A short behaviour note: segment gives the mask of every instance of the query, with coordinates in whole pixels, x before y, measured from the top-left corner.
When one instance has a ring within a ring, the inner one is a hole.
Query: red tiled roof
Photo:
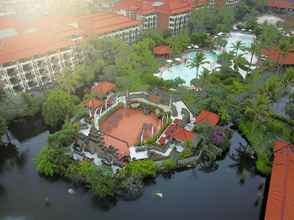
[[[174,139],[178,141],[184,142],[188,141],[192,141],[193,137],[193,133],[192,132],[185,129],[181,127],[177,126],[177,128],[174,133],[173,136]]]
[[[174,121],[165,131],[162,137],[160,138],[159,142],[162,146],[163,145],[165,144],[167,139],[175,139],[175,140],[183,142],[188,141],[192,141],[193,137],[193,132],[187,130],[181,127]]]
[[[274,143],[274,149],[275,151],[273,165],[268,197],[266,208],[265,220],[294,220],[294,208],[293,210],[294,198],[294,146],[284,141],[279,140]]]
[[[96,109],[102,107],[103,107],[104,103],[104,102],[96,98],[92,98],[94,99],[91,99],[85,102],[85,106],[88,108],[92,109]]]
[[[162,56],[163,55],[170,55],[172,52],[171,48],[169,46],[163,45],[158,46],[153,48],[153,53],[156,55]]]
[[[159,13],[168,14],[179,14],[191,11],[193,7],[192,0],[163,0],[160,2],[163,2],[162,6],[159,6],[158,9]]]
[[[276,63],[278,63],[282,65],[293,65],[294,63],[294,49],[289,51],[289,53],[285,56],[277,49],[269,48],[265,48],[261,50],[262,53],[272,61]]]
[[[172,15],[173,14],[178,14],[187,12],[191,11],[193,7],[200,7],[206,4],[208,4],[208,0],[161,0],[159,5],[157,7],[156,5],[160,1],[156,0],[123,0],[118,2],[114,5],[114,9],[117,10],[123,10],[132,11],[140,15],[145,15],[153,13],[159,13]]]
[[[1,64],[27,58],[28,59],[35,55],[42,55],[51,51],[66,48],[75,44],[72,38],[73,35],[77,35],[87,37],[94,35],[102,35],[141,24],[142,22],[112,13],[104,12],[98,12],[93,14],[74,17],[45,16],[34,20],[26,21],[10,17],[0,17],[0,29],[13,29],[19,34],[8,38],[0,39],[0,64]]]
[[[103,136],[104,140],[106,146],[109,147],[111,146],[117,150],[119,157],[119,159],[122,159],[124,157],[129,156],[130,152],[129,151],[129,147],[127,143],[123,141],[109,135],[105,135]]]
[[[96,92],[95,93],[104,95],[110,92],[115,90],[116,89],[116,85],[114,83],[106,81],[103,81],[98,83],[92,87],[92,92]]]
[[[122,10],[133,11],[139,15],[145,15],[149,14],[156,13],[156,11],[155,7],[152,6],[153,3],[149,1],[135,0],[123,0],[116,3],[115,3],[113,8],[116,10]]]
[[[267,5],[270,7],[276,8],[287,9],[294,9],[294,4],[293,0],[268,0]]]
[[[197,124],[201,124],[207,122],[211,125],[217,125],[219,121],[220,120],[218,115],[212,112],[207,111],[203,111],[198,115],[200,116],[196,117],[196,122]]]

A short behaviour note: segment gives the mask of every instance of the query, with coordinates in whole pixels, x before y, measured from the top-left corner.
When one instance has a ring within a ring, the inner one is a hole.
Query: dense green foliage
[[[120,175],[125,176],[136,176],[141,178],[154,177],[155,177],[156,173],[156,166],[153,160],[143,160],[141,161],[133,161],[131,162],[127,165],[120,171]]]
[[[71,161],[70,157],[67,155],[64,149],[51,147],[46,145],[38,155],[36,158],[36,167],[38,171],[46,176],[52,176],[59,175],[63,176],[66,172],[67,168]]]
[[[61,130],[53,134],[50,134],[48,138],[48,141],[50,146],[59,147],[66,147],[70,145],[73,141],[77,134],[79,130],[79,124],[74,123],[72,122],[66,121]]]
[[[75,105],[77,102],[77,98],[73,96],[70,95],[62,90],[50,90],[48,94],[42,108],[42,114],[44,118],[46,124],[51,127],[56,128],[61,125],[62,125],[66,118],[69,118],[73,116]]]
[[[4,118],[0,116],[0,144],[1,142],[1,138],[4,134],[6,130],[6,122]]]

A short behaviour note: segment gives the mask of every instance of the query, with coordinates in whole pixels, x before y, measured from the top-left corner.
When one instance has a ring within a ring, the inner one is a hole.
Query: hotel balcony
[[[7,74],[9,77],[13,77],[17,76],[18,72],[19,71],[15,68],[10,68],[12,69],[7,69]]]
[[[32,88],[38,87],[38,83],[34,80],[30,81],[29,80],[28,85],[31,89]]]
[[[22,85],[18,84],[16,85],[14,85],[13,88],[14,91],[19,92],[23,91],[23,89],[24,89]]]
[[[24,72],[27,72],[32,70],[33,68],[32,64],[26,64],[22,66]]]
[[[35,77],[33,73],[32,72],[29,72],[25,73],[25,78],[28,80],[33,80]]]

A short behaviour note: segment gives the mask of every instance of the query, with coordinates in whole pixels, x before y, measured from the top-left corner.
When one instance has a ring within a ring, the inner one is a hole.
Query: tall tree
[[[190,60],[190,63],[188,65],[189,68],[196,68],[196,78],[198,78],[200,66],[204,65],[205,64],[209,62],[205,60],[206,58],[205,59],[205,54],[201,52],[197,52],[194,58]]]
[[[244,49],[244,46],[242,42],[240,41],[238,41],[232,45],[233,53],[234,51],[235,56],[238,56],[238,53],[239,51]]]
[[[68,117],[72,116],[74,110],[75,104],[77,101],[77,97],[73,96],[70,95],[62,90],[53,90],[49,92],[47,97],[43,105],[42,112],[45,122],[47,125],[53,128],[56,128],[63,124],[64,120]]]

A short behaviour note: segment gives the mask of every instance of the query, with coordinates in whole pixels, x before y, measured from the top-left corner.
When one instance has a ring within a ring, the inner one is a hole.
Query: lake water
[[[29,220],[79,220],[84,219],[89,220],[93,219],[110,220],[139,220],[162,219],[177,220],[181,219],[222,220],[258,220],[261,209],[261,203],[255,204],[259,185],[265,181],[262,177],[256,175],[248,170],[252,169],[251,163],[243,163],[239,165],[228,156],[224,160],[217,162],[219,168],[215,171],[209,170],[203,171],[196,169],[179,172],[169,178],[160,176],[152,183],[148,184],[142,197],[135,201],[102,202],[93,199],[92,195],[81,188],[77,189],[75,195],[69,195],[67,191],[71,184],[61,180],[51,181],[39,176],[34,168],[33,159],[47,141],[48,132],[44,132],[32,138],[20,142],[17,149],[1,149],[0,154],[0,220],[22,219]],[[238,147],[240,136],[235,135],[230,154]],[[247,173],[245,181],[241,182],[239,173],[243,170]],[[154,192],[163,192],[162,200],[154,197]],[[44,200],[48,196],[52,206],[45,206]]]

